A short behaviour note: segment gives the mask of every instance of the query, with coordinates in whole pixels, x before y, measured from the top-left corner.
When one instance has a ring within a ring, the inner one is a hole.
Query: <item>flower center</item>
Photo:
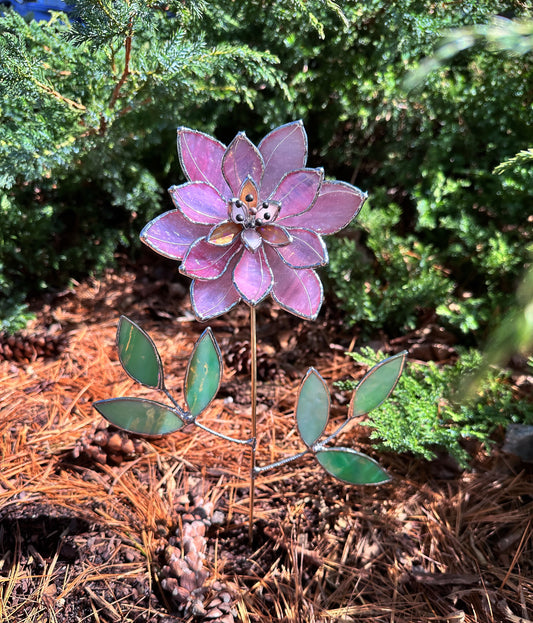
[[[258,206],[255,197],[251,194],[246,194],[243,199],[233,198],[230,202],[229,209],[231,220],[237,224],[240,224],[245,229],[255,228],[275,221],[281,207],[280,202],[268,201],[264,201]]]

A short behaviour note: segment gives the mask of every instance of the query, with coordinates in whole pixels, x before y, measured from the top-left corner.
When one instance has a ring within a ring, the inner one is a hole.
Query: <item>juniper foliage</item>
[[[7,327],[10,311],[19,314],[23,298],[45,288],[64,286],[69,280],[106,266],[119,244],[135,246],[139,227],[161,209],[162,182],[174,159],[175,128],[182,123],[212,131],[217,120],[201,110],[205,104],[224,100],[225,106],[250,101],[259,84],[277,85],[279,78],[275,56],[247,45],[206,40],[199,17],[205,2],[167,3],[98,0],[78,0],[70,22],[65,15],[56,14],[50,22],[27,21],[10,9],[0,17],[0,207],[2,218],[0,233],[0,289],[3,300],[1,313]]]
[[[475,350],[463,351],[456,364],[441,366],[433,364],[408,363],[395,389],[393,396],[377,409],[371,412],[363,424],[370,428],[370,437],[378,442],[380,449],[401,453],[409,453],[430,460],[435,458],[439,452],[447,452],[465,468],[470,458],[465,444],[466,440],[477,440],[490,449],[493,444],[495,431],[512,423],[533,424],[533,406],[526,400],[516,401],[507,372],[493,368],[488,371],[477,385],[475,394],[468,395],[465,391],[469,377],[476,378],[483,363],[481,354]],[[383,358],[382,354],[367,347],[358,352],[349,354],[355,361],[372,366]],[[358,385],[352,381],[335,383],[339,389],[352,391]]]

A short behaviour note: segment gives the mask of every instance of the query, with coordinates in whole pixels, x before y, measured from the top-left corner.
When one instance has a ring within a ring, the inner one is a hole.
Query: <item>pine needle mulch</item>
[[[450,470],[445,460],[429,463],[391,454],[377,457],[393,476],[392,483],[376,488],[356,488],[337,484],[307,459],[297,466],[266,473],[258,480],[254,544],[247,544],[248,460],[246,451],[197,429],[155,440],[133,439],[109,429],[90,404],[95,400],[117,396],[161,397],[136,385],[121,369],[113,343],[119,313],[125,313],[151,333],[166,366],[167,384],[180,397],[187,358],[203,327],[190,318],[186,293],[178,283],[170,289],[147,274],[125,270],[119,277],[110,272],[104,280],[87,283],[42,310],[33,330],[58,323],[67,339],[66,347],[55,359],[0,363],[1,464],[0,471],[0,620],[7,622],[177,622],[181,621],[304,622],[362,621],[395,623],[436,622],[527,622],[533,619],[533,479],[532,468],[496,451],[489,457],[478,447],[469,471]],[[260,316],[260,359],[259,460],[265,464],[301,450],[293,426],[294,395],[307,366],[314,365],[329,382],[360,373],[343,354],[351,339],[325,321],[302,327],[280,313],[274,329]],[[234,372],[227,368],[219,396],[202,419],[203,424],[239,439],[249,437],[246,342],[248,327],[244,308],[210,324]],[[340,441],[373,455],[372,448],[361,430],[350,429]],[[333,415],[338,423],[346,411],[342,395],[334,395]],[[192,586],[179,577],[186,565],[204,571],[191,575]]]

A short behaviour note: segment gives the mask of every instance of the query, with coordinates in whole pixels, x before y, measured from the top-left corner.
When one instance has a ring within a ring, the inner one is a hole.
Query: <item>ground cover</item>
[[[378,457],[393,477],[392,483],[376,488],[354,488],[334,482],[312,463],[268,473],[258,479],[254,543],[247,543],[248,457],[241,449],[197,430],[148,441],[110,429],[91,406],[94,400],[125,395],[153,396],[126,377],[117,359],[114,338],[119,314],[126,314],[152,334],[164,359],[169,388],[180,390],[190,350],[203,328],[191,315],[186,284],[180,284],[174,267],[158,260],[156,264],[127,267],[81,284],[42,305],[30,330],[58,348],[53,357],[38,356],[30,348],[28,361],[0,361],[0,605],[2,621],[174,622],[185,621],[302,622],[359,621],[398,623],[523,621],[533,619],[533,473],[530,466],[496,449],[489,457],[482,447],[471,447],[471,470],[462,471],[444,455],[431,463],[389,453]],[[347,396],[333,389],[332,381],[361,376],[365,371],[343,354],[357,345],[357,333],[345,331],[340,318],[331,312],[308,324],[270,308],[259,307],[259,463],[274,461],[301,449],[294,431],[293,407],[296,389],[309,364],[316,367],[333,391],[332,418],[336,424],[345,416]],[[210,323],[225,356],[225,374],[219,395],[202,419],[205,424],[235,438],[248,438],[248,318],[243,306]],[[443,354],[432,330],[377,344],[389,353],[411,344],[416,357]],[[350,428],[342,436],[347,445],[376,456],[365,430]],[[445,357],[453,357],[453,346],[447,345]]]

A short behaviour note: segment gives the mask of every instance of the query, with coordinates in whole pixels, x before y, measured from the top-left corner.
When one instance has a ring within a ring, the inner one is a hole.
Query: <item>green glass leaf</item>
[[[120,362],[128,375],[138,382],[148,387],[160,389],[164,388],[163,368],[160,356],[154,343],[147,333],[125,316],[121,316],[117,330],[117,345]]]
[[[387,399],[394,389],[402,373],[407,355],[407,351],[403,351],[380,362],[371,369],[363,378],[355,390],[351,401],[348,418],[364,415],[368,413],[382,404]]]
[[[188,365],[185,380],[185,399],[191,415],[195,417],[207,408],[218,392],[222,375],[222,357],[217,343],[210,328],[207,328],[200,337],[196,343]]]
[[[324,469],[332,476],[349,484],[361,485],[380,484],[390,481],[390,477],[379,465],[375,460],[367,456],[352,449],[339,447],[339,448],[324,449],[316,453],[316,458]]]
[[[324,380],[314,368],[310,368],[302,382],[299,391],[296,410],[296,419],[299,432],[305,444],[310,447],[314,444],[323,433],[329,418],[330,400],[330,395]]]
[[[158,436],[170,434],[182,428],[185,423],[172,408],[161,403],[145,399],[124,397],[98,401],[92,404],[101,415],[114,425],[129,432],[150,436]]]

